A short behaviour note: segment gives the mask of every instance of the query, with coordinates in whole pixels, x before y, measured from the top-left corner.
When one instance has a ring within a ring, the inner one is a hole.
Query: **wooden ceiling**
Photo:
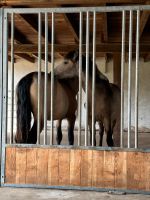
[[[122,13],[98,13],[96,16],[97,19],[96,23],[97,27],[96,32],[96,37],[97,49],[96,47],[97,56],[109,56],[121,52]],[[37,55],[38,45],[38,16],[35,14],[26,15],[20,14],[15,14],[15,57],[16,59],[20,57],[30,61],[30,62],[34,62]],[[0,6],[14,8],[18,7],[25,8],[34,8],[60,7],[97,6],[105,6],[128,5],[149,5],[150,1],[146,0],[81,0],[41,0],[37,1],[29,0],[0,0]],[[76,14],[55,14],[55,58],[61,57],[65,54],[70,50],[77,49],[79,41],[79,14]],[[145,62],[150,60],[150,11],[142,11],[140,17],[140,56],[144,57]],[[135,52],[136,19],[136,14],[134,11],[133,20],[133,52]],[[49,13],[48,18],[48,30],[49,52],[51,47],[51,16]],[[42,15],[42,57],[44,60],[44,37],[45,33],[44,26],[44,15]],[[84,14],[83,21],[83,49],[85,49],[85,39],[86,21],[86,17]],[[126,20],[126,42],[128,42],[129,24],[129,13],[127,13]],[[93,18],[92,14],[90,14],[90,42],[92,42],[92,28]],[[9,18],[9,30],[11,26],[10,23],[10,15]],[[126,49],[128,52],[128,45],[126,45]],[[9,35],[9,44],[10,42],[10,33]],[[49,53],[49,60],[51,60]],[[9,45],[9,51],[10,49],[10,43]]]

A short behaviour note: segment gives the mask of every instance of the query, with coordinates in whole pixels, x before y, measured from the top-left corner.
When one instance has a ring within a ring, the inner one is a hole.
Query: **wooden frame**
[[[86,149],[54,148],[56,147],[48,148],[36,148],[10,147],[6,147],[6,160],[5,183],[7,185],[30,185],[57,186],[63,186],[69,187],[78,186],[84,189],[89,187],[95,189],[93,188],[106,189],[133,190],[149,192],[150,190],[150,152],[128,151],[98,150]]]

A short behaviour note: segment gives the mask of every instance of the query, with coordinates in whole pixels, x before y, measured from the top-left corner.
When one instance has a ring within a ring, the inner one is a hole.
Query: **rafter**
[[[79,42],[79,31],[78,24],[77,26],[73,18],[72,14],[66,14],[68,13],[64,14],[63,13],[64,18],[68,25],[70,30],[71,31],[76,42]]]
[[[97,44],[96,47],[96,52],[111,53],[117,53],[121,52],[121,43],[104,43],[100,44]],[[15,44],[14,47],[15,52],[18,53],[37,53],[38,51],[38,46],[34,44]],[[68,45],[60,44],[55,44],[55,51],[59,52],[60,53],[66,53],[72,50],[78,49],[78,44],[66,44]],[[148,43],[143,43],[141,44],[140,45],[140,52],[145,53],[150,52],[150,44]],[[132,47],[134,53],[136,50],[136,44],[134,43]],[[45,51],[45,46],[43,43],[42,48],[42,53],[46,52]],[[125,47],[126,52],[128,52],[128,44],[126,44]],[[83,48],[83,52],[85,52],[86,46],[84,43]],[[51,49],[51,45],[48,45],[49,52]],[[90,45],[90,50],[92,50],[92,45]],[[9,44],[9,52],[11,46]]]
[[[35,59],[31,54],[31,56],[27,54],[23,53],[19,54],[20,53],[15,53],[16,56],[24,59],[27,60],[32,63],[35,63]]]
[[[141,37],[147,22],[150,14],[150,11],[143,11],[141,16],[140,23],[140,37]]]

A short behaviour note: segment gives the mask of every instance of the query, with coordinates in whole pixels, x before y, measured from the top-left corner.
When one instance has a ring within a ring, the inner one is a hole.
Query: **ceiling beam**
[[[147,22],[149,18],[150,12],[150,11],[143,11],[141,16],[140,23],[140,37],[141,37]]]
[[[77,26],[74,20],[74,18],[72,14],[66,14],[68,13],[64,14],[63,13],[64,18],[68,25],[70,30],[71,31],[76,42],[79,42],[79,29],[78,24]]]
[[[58,0],[35,0],[37,1],[29,0],[21,0],[23,1],[17,0],[1,0],[1,4],[8,5],[34,5],[43,4],[51,6],[56,5],[77,5],[84,4],[85,6],[88,5],[100,5],[102,3],[131,3],[134,1],[130,0],[122,0],[124,1],[120,0],[89,0],[91,1],[87,0],[75,0],[77,1],[71,0],[64,0],[66,1]],[[142,4],[143,3],[147,1],[142,0],[135,0],[134,3]]]
[[[102,13],[103,23],[102,27],[103,27],[102,31],[103,29],[103,41],[106,42],[108,41],[108,35],[107,22],[107,13]]]
[[[27,54],[23,53],[19,54],[20,53],[15,53],[16,56],[24,59],[27,60],[32,63],[35,63],[35,59],[31,54],[31,56]]]
[[[96,52],[111,53],[117,53],[121,52],[121,43],[104,43],[100,44],[97,44],[96,47]],[[15,44],[14,47],[15,52],[18,53],[37,53],[38,51],[38,46],[34,44]],[[78,49],[79,45],[77,44],[55,44],[55,51],[59,52],[60,53],[66,53],[72,50]],[[145,53],[150,52],[150,44],[148,43],[143,43],[141,44],[140,45],[140,52]],[[132,47],[133,47],[133,52],[137,51],[136,50],[136,44],[134,43]],[[45,46],[43,43],[41,52],[44,53],[45,51]],[[128,52],[128,44],[125,45],[126,52]],[[83,52],[85,52],[86,46],[84,43],[83,48]],[[49,51],[50,53],[51,47],[50,43],[48,46]],[[90,50],[92,53],[92,45],[90,45]],[[9,44],[9,52],[11,46]]]

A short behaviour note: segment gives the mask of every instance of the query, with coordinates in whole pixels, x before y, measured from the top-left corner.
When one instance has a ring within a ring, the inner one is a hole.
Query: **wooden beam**
[[[149,18],[150,12],[150,11],[143,11],[141,16],[140,23],[140,37],[141,37],[147,22]]]
[[[133,1],[131,0],[101,0],[81,0],[83,1],[79,0],[64,0],[66,1],[58,0],[50,0],[52,1],[46,0],[39,0],[35,1],[31,0],[21,0],[23,1],[17,0],[1,0],[1,4],[8,5],[33,5],[44,4],[49,6],[58,5],[78,5],[82,4],[86,6],[87,5],[99,5],[103,3],[125,3],[123,4],[128,3],[133,3]],[[142,4],[146,1],[142,0],[135,0],[134,3]]]
[[[116,54],[118,53],[114,54],[113,55],[113,83],[120,87],[121,87],[121,54]]]
[[[121,51],[121,43],[104,43],[100,44],[97,44],[96,47],[96,52],[111,53],[120,53]],[[38,45],[32,44],[15,44],[14,47],[15,53],[37,53],[38,51]],[[78,44],[55,44],[55,52],[64,53],[66,53],[73,50],[78,49]],[[148,43],[144,43],[140,44],[140,52],[145,53],[146,53],[150,52],[150,44]],[[136,44],[134,43],[132,47],[134,53],[136,50]],[[45,51],[45,46],[46,45],[42,44],[42,53],[46,52]],[[128,43],[125,47],[126,52],[128,52],[128,47],[129,49]],[[83,48],[83,52],[85,52],[86,46],[84,43]],[[51,47],[50,43],[48,46],[49,51],[50,53]],[[90,50],[92,50],[92,45],[90,45]],[[9,44],[9,52],[11,46]]]
[[[26,60],[27,60],[32,63],[35,63],[35,58],[34,57],[24,53],[18,54],[20,53],[15,53],[15,55]]]
[[[70,30],[71,31],[76,42],[79,42],[79,29],[74,20],[74,18],[72,14],[66,14],[68,13],[64,14],[63,13],[64,18],[68,25]]]
[[[103,41],[106,42],[108,41],[108,36],[107,23],[107,13],[102,13],[103,21]]]

